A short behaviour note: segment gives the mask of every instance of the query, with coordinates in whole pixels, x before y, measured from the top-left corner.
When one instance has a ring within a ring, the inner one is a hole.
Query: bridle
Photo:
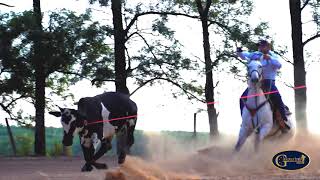
[[[253,72],[257,72],[258,74],[258,78],[261,79],[262,75],[262,73],[259,73],[259,71],[255,69],[251,71],[248,75],[248,77],[252,77],[251,76]]]
[[[260,125],[258,123],[258,119],[259,119],[257,116],[257,121],[255,124],[254,120],[254,116],[259,114],[256,113],[262,108],[262,107],[268,103],[269,99],[269,97],[262,103],[258,105],[257,98],[257,96],[253,97],[255,98],[256,108],[250,108],[247,104],[245,100],[241,99],[243,102],[245,106],[248,110],[250,112],[251,118],[252,126],[257,132],[258,134],[259,132],[259,127]],[[262,76],[262,70],[261,73],[256,69],[253,70],[248,73],[248,78],[250,78],[252,74],[252,73],[257,72],[258,74],[258,80],[261,80]]]
[[[251,77],[251,76],[253,72],[257,72],[258,74],[258,78],[261,79],[262,75],[263,70],[262,72],[261,70],[261,74],[257,69],[255,69],[251,71],[247,74],[248,76],[246,77]],[[257,60],[251,60],[251,61],[250,60],[248,64],[250,64],[250,62],[254,61],[259,61]]]

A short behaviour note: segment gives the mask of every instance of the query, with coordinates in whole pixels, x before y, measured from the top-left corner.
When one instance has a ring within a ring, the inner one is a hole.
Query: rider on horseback
[[[281,64],[278,59],[278,57],[275,53],[271,51],[271,47],[270,43],[266,40],[260,40],[257,45],[258,47],[258,51],[252,53],[248,52],[242,51],[241,47],[237,49],[237,53],[238,55],[241,59],[250,61],[253,60],[260,60],[263,66],[263,82],[262,86],[264,90],[264,91],[271,92],[270,94],[270,98],[272,105],[273,103],[274,108],[279,110],[281,115],[281,117],[286,123],[288,120],[286,114],[286,107],[283,102],[278,90],[275,84],[275,80],[277,73],[278,69],[280,69],[282,65]],[[247,98],[241,98],[240,101],[240,107],[241,113],[242,115],[242,110],[244,106],[244,100]],[[246,89],[242,95],[242,97],[244,97],[248,95],[248,89]],[[291,128],[286,125],[286,126],[289,130]]]

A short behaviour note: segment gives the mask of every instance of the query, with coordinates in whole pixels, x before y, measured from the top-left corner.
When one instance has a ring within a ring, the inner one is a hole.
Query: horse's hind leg
[[[237,143],[234,150],[237,152],[239,152],[242,146],[245,142],[248,136],[252,133],[250,129],[250,128],[247,127],[242,125],[240,129],[239,136]]]

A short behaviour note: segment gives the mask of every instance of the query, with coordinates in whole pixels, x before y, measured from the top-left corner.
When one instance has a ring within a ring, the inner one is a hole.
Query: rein
[[[262,103],[256,108],[251,108],[246,104],[248,103],[244,102],[246,108],[249,110],[251,117],[252,126],[254,129],[259,128],[258,123],[258,117],[257,120],[256,126],[254,122],[254,117],[257,113],[259,110],[260,109],[266,104],[267,104],[268,100],[267,98],[263,103]]]
[[[245,104],[246,108],[248,109],[252,117],[256,115],[257,111],[265,105],[268,101],[268,99],[266,100],[262,103],[256,108],[250,108],[247,104],[246,102]]]

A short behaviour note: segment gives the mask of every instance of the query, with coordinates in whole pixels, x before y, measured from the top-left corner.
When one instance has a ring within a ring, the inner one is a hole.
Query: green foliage
[[[312,12],[313,22],[319,26],[320,24],[320,1],[318,0],[310,0],[308,6],[309,4],[312,10]]]
[[[24,93],[27,94],[33,94],[33,86],[32,81],[34,80],[32,77],[32,69],[29,57],[30,57],[30,54],[25,52],[30,48],[30,41],[26,40],[28,36],[27,31],[33,30],[33,26],[34,22],[30,17],[32,14],[29,12],[25,12],[20,16],[14,13],[13,12],[10,17],[8,14],[0,16],[0,46],[2,47],[0,51],[1,68],[0,73],[1,77],[0,82],[1,83],[0,90],[0,96],[4,93],[11,94],[15,91],[20,94]]]
[[[34,133],[32,129],[12,126],[13,127],[11,127],[14,138],[16,142],[17,150],[19,151],[19,155],[33,155],[34,135]],[[46,130],[46,141],[47,155],[50,156],[54,156],[60,154],[62,151],[62,140],[63,132],[62,128],[52,128],[47,127]],[[0,155],[12,155],[12,151],[8,136],[6,127],[2,126],[0,126]],[[80,148],[79,142],[79,138],[75,137],[77,138],[74,138],[74,144],[72,147],[72,154],[76,156],[82,155],[81,146]]]
[[[168,21],[168,16],[164,15],[163,16],[162,14],[161,19],[158,19],[154,20],[152,27],[152,31],[155,31],[162,35],[168,39],[173,40],[174,36],[174,31],[170,30],[171,29],[167,27],[166,24]]]
[[[111,0],[89,0],[89,3],[92,4],[96,3],[97,2],[102,6],[108,6],[109,5],[109,1]]]
[[[313,34],[319,34],[320,32],[320,1],[318,0],[310,0],[308,4],[311,8],[312,20],[312,22],[316,25],[317,29],[316,33]],[[310,22],[309,20],[308,24]]]
[[[229,71],[236,74],[240,73],[241,65],[243,65],[234,63],[237,58],[235,54],[236,47],[240,46],[244,46],[252,50],[256,50],[256,41],[261,38],[266,36],[266,29],[268,28],[268,24],[264,22],[260,22],[257,26],[251,26],[247,20],[253,10],[253,0],[213,0],[208,12],[208,20],[211,46],[215,48],[211,48],[211,55],[212,62],[211,66],[213,70],[218,70],[218,67],[223,63],[230,63]],[[168,7],[167,10],[173,12],[180,13],[195,17],[200,17],[201,13],[199,13],[195,0],[161,0],[163,6]],[[204,93],[201,86],[194,82],[190,83],[184,82],[181,85],[186,89],[196,94]],[[203,8],[206,6],[207,0],[201,0]],[[206,71],[198,68],[200,76]],[[205,68],[205,65],[201,66]]]
[[[168,26],[169,18],[166,14],[149,15],[152,23],[150,27],[140,27],[139,22],[141,18],[145,18],[146,15],[140,16],[138,14],[143,14],[151,11],[156,12],[173,12],[172,4],[165,5],[160,1],[150,1],[147,4],[145,1],[137,2],[122,1],[123,13],[122,19],[124,19],[126,25],[130,24],[132,21],[134,25],[129,27],[124,27],[127,31],[126,35],[127,39],[125,45],[127,49],[127,59],[128,63],[127,76],[133,78],[138,86],[144,86],[148,82],[152,85],[156,82],[160,82],[161,80],[149,81],[152,79],[162,78],[167,80],[172,83],[182,84],[183,79],[180,74],[179,70],[191,70],[197,67],[197,63],[184,56],[181,50],[182,45],[176,40],[174,34],[175,32]],[[89,0],[90,3],[99,2],[96,0]],[[99,3],[104,7],[105,3]],[[135,17],[139,17],[136,20]]]
[[[33,155],[33,145],[34,139],[33,132],[29,129],[18,127],[12,127],[13,133],[14,134],[19,155],[24,156]],[[46,140],[47,156],[52,157],[62,155],[63,147],[61,142],[63,133],[61,128],[46,128]],[[147,157],[151,154],[148,148],[152,140],[152,136],[149,135],[149,133],[139,130],[135,130],[135,144],[132,146],[131,151],[132,154],[143,157]],[[193,133],[180,131],[175,132],[167,131],[162,131],[160,134],[161,137],[167,138],[173,140],[178,143],[183,147],[190,148],[190,143],[193,137]],[[0,155],[12,155],[12,151],[10,146],[8,146],[9,143],[5,126],[0,126]],[[201,133],[197,133],[197,147],[203,146],[209,142],[209,138],[208,133],[203,133],[199,132]],[[75,137],[73,146],[72,147],[72,154],[75,156],[82,156],[82,152],[79,143],[79,138]],[[116,155],[116,138],[114,138],[112,142],[112,149],[106,155]]]
[[[33,154],[33,150],[34,140],[30,134],[20,134],[22,135],[17,135],[16,134],[15,139],[17,146],[17,155],[20,156],[28,156]]]
[[[183,70],[193,70],[197,67],[197,63],[193,62],[188,58],[183,57],[182,52],[180,49],[180,45],[178,41],[168,42],[168,45],[164,45],[163,41],[155,41],[147,47],[143,47],[141,50],[142,53],[138,56],[133,56],[131,59],[136,61],[140,63],[136,67],[134,72],[132,73],[138,85],[141,86],[146,82],[146,79],[161,78],[168,79],[168,82],[172,82],[180,84],[182,88],[183,80],[180,73]],[[153,81],[149,84],[154,85],[152,84],[158,81]]]
[[[69,85],[75,83],[83,78],[98,78],[102,76],[105,78],[109,78],[113,76],[111,69],[112,60],[111,49],[105,43],[105,39],[112,33],[112,29],[107,26],[100,26],[98,22],[91,22],[91,13],[89,10],[84,14],[77,16],[72,12],[65,10],[61,12],[54,12],[49,15],[50,19],[50,23],[48,29],[52,29],[49,34],[50,36],[48,42],[50,42],[48,49],[56,50],[51,53],[55,55],[48,61],[48,74],[59,72],[64,75],[54,73],[48,80],[48,83],[54,87],[64,86],[60,89],[56,92],[59,94]]]
[[[193,92],[200,96],[204,94],[204,89],[203,87],[199,85],[197,86],[195,81],[190,82],[192,83],[183,83],[183,86],[182,84],[183,89],[187,90],[191,92]]]
[[[59,156],[63,155],[63,146],[61,142],[59,141],[55,141],[57,142],[54,142],[52,147],[49,151],[48,156]]]
[[[101,25],[97,22],[92,21],[91,11],[87,10],[84,14],[77,15],[73,12],[64,9],[57,12],[49,12],[48,15],[49,20],[47,25],[43,25],[43,33],[38,32],[36,29],[33,12],[27,11],[20,13],[13,13],[0,14],[0,58],[1,62],[0,67],[0,93],[2,106],[5,111],[12,116],[12,110],[16,102],[14,94],[20,95],[22,99],[30,98],[34,99],[35,73],[33,62],[35,58],[33,47],[33,43],[36,38],[41,38],[41,57],[45,60],[44,64],[47,81],[46,87],[51,89],[53,93],[61,96],[68,97],[68,95],[64,94],[66,89],[71,85],[85,78],[91,79],[98,78],[111,78],[114,76],[113,71],[112,51],[105,41],[112,33],[112,28]],[[21,113],[13,115],[17,118],[22,118]]]

